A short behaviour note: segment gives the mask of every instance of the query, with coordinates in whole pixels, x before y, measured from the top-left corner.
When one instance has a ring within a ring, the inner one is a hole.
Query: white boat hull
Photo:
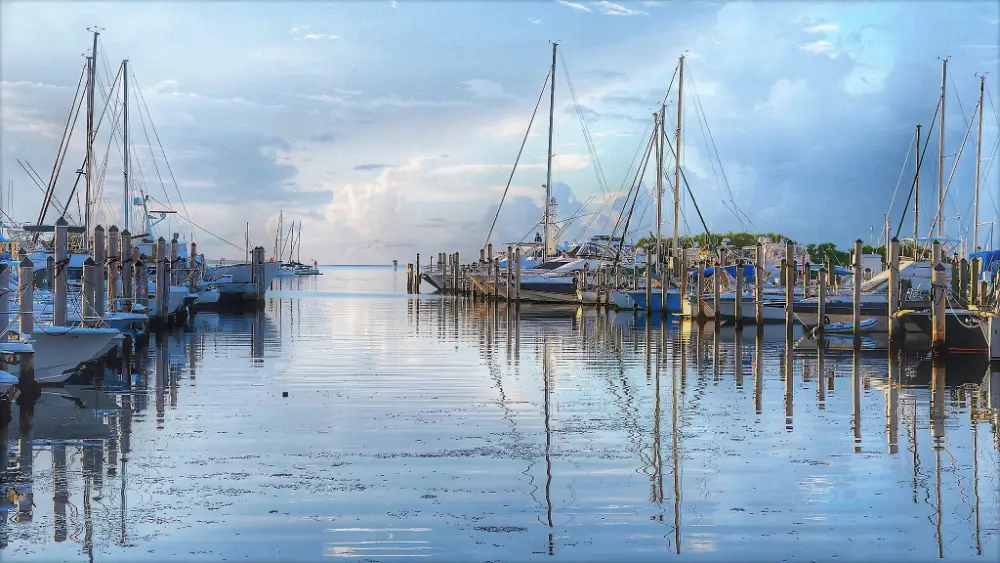
[[[95,359],[110,350],[121,333],[114,328],[93,328],[37,326],[33,334],[24,337],[30,338],[34,350],[35,378],[38,383],[60,383],[68,379],[80,364]]]

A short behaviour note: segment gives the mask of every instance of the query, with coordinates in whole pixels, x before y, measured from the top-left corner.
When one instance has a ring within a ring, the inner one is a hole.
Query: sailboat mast
[[[543,206],[544,228],[544,255],[546,258],[556,253],[551,243],[552,218],[549,213],[551,198],[552,165],[553,151],[553,137],[554,115],[556,72],[556,63],[558,43],[553,42],[552,47],[552,55],[550,89],[550,104],[548,138],[547,170],[546,174],[545,199]]]
[[[983,121],[983,109],[985,82],[985,75],[980,75],[980,92],[978,105],[977,144],[977,148],[975,174],[975,182],[973,232],[972,252],[976,252],[979,241],[979,208],[982,143]],[[972,281],[977,284],[977,279]]]
[[[128,131],[129,127],[128,114],[128,59],[122,61],[123,93],[123,169],[124,187],[123,185],[124,196],[123,221],[125,229],[129,229],[131,204],[130,199],[129,179],[130,153],[128,142]],[[144,229],[144,232],[152,236],[148,229]],[[148,219],[148,211],[146,214]]]
[[[656,205],[656,241],[655,245],[656,253],[657,272],[659,272],[662,261],[662,202],[663,190],[662,186],[663,176],[663,143],[665,106],[661,105],[660,111],[653,114],[654,122],[654,134],[656,141],[656,156],[657,162],[656,175],[656,190],[657,194]]]
[[[940,238],[944,236],[944,156],[945,132],[946,96],[947,65],[948,57],[942,58],[942,78],[940,100],[939,143],[938,170],[938,189],[937,234]]]
[[[99,32],[96,28],[92,30],[93,40],[91,55],[88,59],[89,73],[87,95],[86,145],[85,190],[85,207],[83,243],[85,251],[89,251],[91,247],[90,239],[92,212],[91,205],[93,185],[93,154],[95,99],[94,95],[96,78],[97,45]]]
[[[919,226],[919,209],[920,181],[921,149],[921,125],[917,123],[916,128],[915,176],[914,183],[914,239],[913,243],[914,247],[914,259],[916,259],[916,249],[918,248]]]
[[[675,137],[675,159],[674,182],[674,201],[673,224],[673,244],[674,252],[678,252],[679,244],[680,185],[681,147],[682,112],[684,71],[684,62],[685,56],[681,54],[679,62],[677,113],[677,123]]]
[[[301,228],[303,222],[299,221],[298,226],[298,234],[296,238],[297,246],[297,254],[296,261],[301,263]]]

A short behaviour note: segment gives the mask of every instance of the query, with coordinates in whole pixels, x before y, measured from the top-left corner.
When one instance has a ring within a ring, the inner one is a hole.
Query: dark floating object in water
[[[285,398],[289,397],[288,396],[288,392],[286,391],[282,393],[282,397]]]

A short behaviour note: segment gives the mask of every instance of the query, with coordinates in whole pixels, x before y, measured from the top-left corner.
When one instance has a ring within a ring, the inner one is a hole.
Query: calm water
[[[22,501],[0,501],[0,559],[17,561],[314,560],[329,556],[371,561],[410,556],[459,561],[581,560],[663,560],[672,556],[706,560],[859,560],[994,559],[1000,550],[997,406],[1000,378],[981,362],[953,362],[936,369],[913,354],[786,349],[783,327],[758,334],[657,322],[585,311],[523,308],[518,318],[484,305],[433,296],[405,296],[405,269],[326,268],[322,277],[284,279],[261,315],[198,314],[192,330],[169,335],[136,356],[131,378],[109,365],[102,381],[50,391],[37,403],[33,420],[13,422],[8,431],[9,458],[2,482],[26,494]]]

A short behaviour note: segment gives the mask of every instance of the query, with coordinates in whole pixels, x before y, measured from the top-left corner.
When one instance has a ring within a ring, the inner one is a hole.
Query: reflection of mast
[[[973,490],[974,503],[975,536],[977,555],[982,555],[980,536],[980,502],[978,490],[978,433],[977,429],[979,421],[979,394],[975,393],[972,397],[970,413],[972,436]],[[990,375],[988,370],[986,377]]]
[[[678,364],[674,360],[672,373],[672,447],[674,490],[674,517],[675,549],[676,553],[680,555],[680,510],[679,512],[680,500],[679,465],[678,436],[678,376],[677,372]],[[682,359],[684,354],[683,345],[683,341],[681,341],[681,351]]]
[[[84,551],[87,553],[89,562],[93,563],[93,523],[91,503],[91,476],[84,474],[84,497],[83,501],[84,521],[85,534],[84,543]]]
[[[654,398],[652,459],[653,473],[651,477],[651,502],[662,505],[663,497],[662,453],[660,434],[661,413],[660,398],[660,383],[661,367],[663,363],[663,354],[665,347],[666,331],[662,330],[655,371],[654,388]],[[662,522],[663,514],[661,509],[658,519]]]
[[[933,447],[935,454],[935,530],[938,548],[938,557],[943,559],[942,519],[943,521],[941,489],[941,452],[943,448],[944,434],[944,420],[945,368],[943,361],[937,360],[932,363],[932,386],[931,434],[934,442]]]
[[[552,515],[551,488],[552,473],[551,472],[551,460],[550,456],[551,450],[550,405],[550,370],[549,357],[551,349],[549,341],[547,338],[544,342],[542,365],[544,400],[545,453],[546,475],[545,495],[547,508],[547,524],[550,529],[548,536],[549,546],[549,554],[554,555],[553,535],[551,531],[553,526]]]
[[[122,403],[120,411],[119,432],[118,438],[121,446],[121,480],[120,503],[121,535],[121,546],[127,546],[126,531],[126,523],[127,501],[126,495],[127,483],[127,466],[128,456],[130,452],[130,442],[132,415],[132,394],[126,394],[122,396]]]

